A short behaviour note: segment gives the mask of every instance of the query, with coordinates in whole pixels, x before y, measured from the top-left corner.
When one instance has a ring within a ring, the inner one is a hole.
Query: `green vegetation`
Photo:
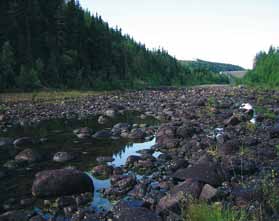
[[[243,211],[235,211],[231,209],[223,209],[220,204],[216,203],[217,204],[210,205],[204,202],[198,202],[194,203],[191,203],[185,211],[183,216],[185,221],[247,221],[247,214]]]
[[[93,15],[81,8],[77,0],[51,0],[47,1],[41,0],[24,0],[20,1],[0,1],[0,91],[6,91],[46,89],[88,89],[93,90],[132,88],[141,88],[149,86],[175,85],[189,85],[207,83],[228,83],[228,79],[223,76],[213,74],[207,71],[192,71],[188,68],[183,66],[164,49],[152,50],[147,49],[144,44],[138,43],[128,35],[124,35],[118,27],[112,28],[98,15]]]
[[[255,109],[256,113],[260,113],[261,114],[266,118],[273,120],[276,119],[276,114],[271,111],[268,109],[264,107],[260,106],[256,106]]]
[[[249,71],[241,82],[242,83],[252,85],[267,87],[279,87],[279,50],[278,48],[270,47],[269,51],[267,53],[262,51],[256,55],[255,60],[254,66],[253,70]]]
[[[217,73],[227,71],[244,71],[245,69],[241,67],[236,65],[228,64],[213,62],[206,61],[198,59],[199,60],[193,61],[180,61],[184,66],[188,67],[192,70],[206,70],[210,72]]]

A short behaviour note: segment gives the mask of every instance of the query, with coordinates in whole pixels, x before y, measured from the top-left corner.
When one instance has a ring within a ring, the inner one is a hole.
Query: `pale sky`
[[[113,27],[119,26],[124,33],[131,35],[135,40],[143,43],[149,48],[155,48],[162,47],[178,59],[185,60],[202,59],[212,61],[230,63],[240,65],[246,68],[251,68],[253,59],[257,52],[261,50],[268,50],[270,45],[279,46],[279,0],[80,0],[80,4],[85,8],[89,9],[93,14],[97,13]]]

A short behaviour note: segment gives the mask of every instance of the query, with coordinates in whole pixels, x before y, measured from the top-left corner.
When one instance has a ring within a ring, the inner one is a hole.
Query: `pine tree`
[[[15,64],[15,59],[13,49],[9,42],[8,41],[4,43],[4,44],[1,51],[0,62],[0,89],[8,89],[13,88],[15,87],[14,80],[16,75],[15,74],[15,68],[14,70]]]

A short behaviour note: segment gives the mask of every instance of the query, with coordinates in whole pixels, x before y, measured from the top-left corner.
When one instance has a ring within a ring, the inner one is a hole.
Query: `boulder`
[[[91,137],[96,138],[108,138],[112,136],[112,132],[108,130],[102,130],[97,132]]]
[[[201,199],[199,200],[209,200],[213,199],[216,195],[218,191],[217,190],[217,189],[208,184],[205,184],[203,188],[199,198]]]
[[[33,145],[34,143],[33,139],[29,137],[24,137],[16,139],[13,143],[15,146],[24,146]]]
[[[97,165],[99,166],[95,166],[92,170],[93,175],[101,179],[105,179],[109,177],[112,173],[113,171],[113,167],[108,165]]]
[[[240,118],[236,115],[232,115],[229,119],[225,120],[224,123],[226,125],[230,125],[234,126],[240,123],[241,122]]]
[[[209,184],[213,186],[220,186],[224,180],[225,178],[223,172],[220,167],[215,164],[212,164],[200,163],[189,167],[180,169],[175,172],[172,176],[174,178],[180,180],[184,180],[190,178],[202,182],[206,184]]]
[[[192,179],[188,179],[183,182],[177,185],[172,189],[171,189],[170,193],[165,196],[161,198],[156,208],[156,212],[159,213],[165,212],[166,210],[170,210],[177,213],[181,210],[180,206],[181,200],[186,201],[193,198],[196,199],[198,198],[201,192],[202,187],[201,183]]]
[[[74,154],[73,154],[66,152],[56,152],[58,153],[54,154],[53,159],[53,161],[63,163],[63,162],[67,162],[73,160],[75,158]]]
[[[36,151],[32,149],[28,148],[29,149],[26,149],[22,151],[15,156],[15,160],[20,161],[24,161],[33,162],[40,161],[41,159],[41,155]]]
[[[102,115],[98,117],[98,123],[101,124],[106,124],[109,120],[109,118],[105,116]]]
[[[116,115],[116,111],[113,109],[110,109],[106,110],[104,114],[105,114],[105,116],[112,118],[114,118]]]
[[[37,197],[48,197],[52,196],[56,197],[58,196],[69,195],[88,192],[93,192],[94,188],[93,183],[90,177],[84,173],[78,170],[74,169],[59,169],[57,170],[47,170],[37,173],[32,187],[32,194]]]

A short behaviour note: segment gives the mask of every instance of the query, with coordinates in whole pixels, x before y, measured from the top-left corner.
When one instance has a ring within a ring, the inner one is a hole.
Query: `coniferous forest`
[[[279,49],[271,46],[268,52],[266,52],[262,51],[257,54],[254,60],[254,66],[253,70],[249,71],[243,80],[242,83],[246,83],[250,84],[273,87],[279,87]]]
[[[184,85],[198,83],[200,78],[206,83],[228,83],[226,76],[210,73],[206,70],[200,71],[198,77],[195,77],[195,73],[188,68],[183,66],[164,49],[148,50],[144,44],[136,42],[131,36],[122,34],[120,28],[112,28],[98,15],[92,15],[87,11],[81,8],[80,4],[74,0],[67,1],[61,0],[13,0],[0,2],[0,44],[1,48],[0,67],[0,90],[27,90],[48,88],[65,89],[98,89],[131,88],[165,85]]]

